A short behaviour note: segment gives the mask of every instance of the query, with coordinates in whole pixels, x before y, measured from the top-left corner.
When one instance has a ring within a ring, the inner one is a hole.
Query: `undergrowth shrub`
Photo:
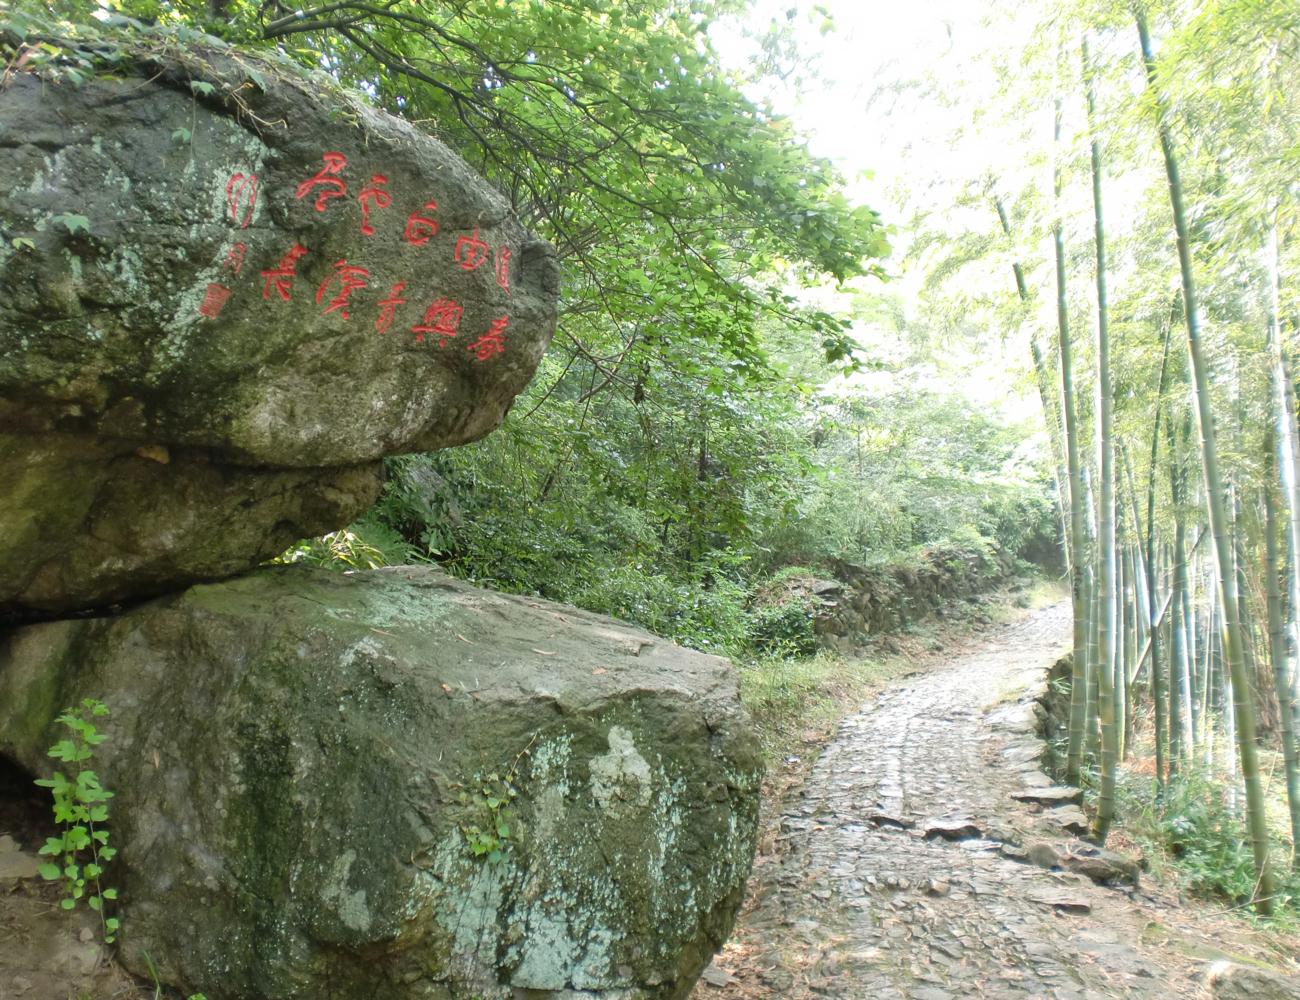
[[[1121,772],[1117,789],[1118,805],[1129,829],[1149,853],[1173,871],[1189,891],[1200,896],[1227,900],[1235,906],[1248,907],[1257,885],[1253,857],[1243,818],[1229,805],[1224,784],[1198,769],[1189,769],[1167,784],[1162,800],[1155,799],[1150,776]],[[1286,873],[1280,861],[1289,855],[1289,846],[1275,840],[1272,854],[1278,886],[1278,910],[1282,910],[1300,897],[1300,880],[1294,872]]]

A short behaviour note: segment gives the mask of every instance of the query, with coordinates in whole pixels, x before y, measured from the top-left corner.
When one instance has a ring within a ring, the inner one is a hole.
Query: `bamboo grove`
[[[1067,778],[1095,789],[1095,837],[1104,841],[1117,815],[1117,778],[1136,745],[1154,743],[1153,793],[1157,802],[1194,775],[1223,799],[1254,859],[1253,905],[1265,915],[1290,898],[1300,825],[1296,681],[1300,633],[1300,443],[1296,418],[1296,357],[1300,334],[1300,8],[1291,0],[1113,0],[1073,6],[1026,2],[1002,6],[1006,24],[1033,22],[1019,47],[979,56],[992,67],[997,89],[969,101],[974,124],[951,141],[969,163],[972,135],[992,132],[1006,141],[955,189],[926,191],[930,217],[975,219],[956,240],[918,241],[935,274],[931,298],[970,317],[972,300],[1004,334],[1025,337],[1047,428],[1074,613]],[[983,281],[984,295],[952,290]]]

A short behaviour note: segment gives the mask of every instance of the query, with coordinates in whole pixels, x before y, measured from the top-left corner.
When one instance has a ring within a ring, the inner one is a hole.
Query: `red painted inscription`
[[[423,245],[428,243],[431,237],[437,234],[439,230],[438,222],[430,217],[421,215],[419,211],[430,212],[436,211],[438,207],[436,201],[427,201],[422,209],[412,213],[408,216],[403,236],[404,240],[413,245]]]
[[[478,229],[474,229],[471,236],[462,235],[457,238],[454,248],[454,260],[463,270],[472,271],[487,261],[491,247],[478,237]]]
[[[404,304],[407,300],[400,297],[400,293],[404,290],[406,282],[400,280],[391,286],[388,296],[379,302],[380,314],[375,323],[376,332],[384,333],[391,327],[395,314],[397,306]]]
[[[366,286],[370,273],[368,269],[358,266],[350,265],[344,260],[339,260],[334,263],[335,273],[327,278],[319,285],[315,298],[317,304],[321,303],[330,285],[337,281],[339,285],[339,290],[330,301],[324,312],[328,313],[337,310],[345,320],[350,318],[347,308],[348,301],[353,292]]]
[[[298,186],[295,192],[295,198],[300,201],[307,196],[316,188],[320,188],[315,201],[315,211],[323,212],[329,199],[346,197],[347,187],[339,175],[347,163],[346,156],[337,152],[326,152],[321,155],[324,163],[321,170]]]
[[[219,314],[229,298],[231,293],[229,289],[217,283],[209,283],[203,300],[199,309],[200,314],[206,317],[215,319]]]
[[[481,363],[505,353],[509,315],[498,316],[476,340],[458,340],[465,307],[451,297],[429,300],[420,321],[410,327],[417,343],[423,343],[427,335],[437,339],[439,348],[446,348],[451,341],[466,344],[465,350]],[[336,312],[346,321],[359,302],[367,308],[372,300],[366,292],[354,302],[354,293],[376,286],[375,296],[385,275],[372,276],[371,269],[339,259],[316,287],[315,301],[325,314]],[[491,245],[476,228],[455,236],[451,260],[460,271],[473,272],[484,266],[505,294],[511,294],[512,249],[508,244]],[[316,212],[324,212],[331,199],[347,199],[350,190],[343,176],[349,162],[343,152],[322,152],[322,168],[295,188],[295,200],[311,202]],[[249,229],[258,204],[259,184],[257,175],[238,171],[230,175],[225,188],[228,219],[237,229]],[[373,237],[382,212],[394,206],[399,194],[389,190],[390,175],[376,171],[354,196],[361,210],[361,234]],[[274,267],[261,271],[264,301],[276,296],[282,301],[290,301],[299,263],[310,253],[307,247],[295,242]],[[410,246],[425,246],[440,233],[437,201],[430,199],[407,215],[401,238]],[[387,295],[377,300],[373,329],[383,335],[395,327],[399,307],[406,305],[407,280],[390,281]],[[198,311],[202,316],[215,319],[220,315],[232,293],[229,287],[214,281],[208,285]],[[235,242],[218,259],[229,280],[242,275],[250,244]]]
[[[222,266],[237,276],[241,271],[246,257],[247,247],[245,243],[240,242],[233,245],[228,251]]]
[[[426,310],[422,322],[411,327],[416,334],[415,342],[423,342],[425,333],[437,335],[440,339],[439,346],[444,348],[448,339],[457,337],[459,324],[463,311],[463,307],[450,299],[443,298],[434,301]]]
[[[260,271],[264,279],[263,299],[269,299],[272,287],[283,301],[289,301],[291,292],[292,280],[296,275],[296,264],[309,250],[300,244],[296,244],[280,261],[276,268]]]
[[[488,331],[477,340],[467,346],[467,350],[474,353],[477,361],[483,362],[504,351],[504,334],[508,325],[508,316],[502,316],[492,321]]]
[[[252,220],[258,192],[258,180],[255,174],[247,174],[238,172],[231,175],[226,186],[227,205],[231,221],[239,228],[248,228]]]
[[[506,291],[510,292],[509,277],[509,271],[512,252],[506,244],[497,248],[495,269],[497,284]]]
[[[377,174],[371,176],[370,185],[363,189],[358,195],[358,201],[361,207],[362,215],[361,233],[367,236],[374,235],[375,230],[370,224],[371,202],[375,208],[382,209],[391,206],[391,197],[384,188],[388,180],[385,175]]]

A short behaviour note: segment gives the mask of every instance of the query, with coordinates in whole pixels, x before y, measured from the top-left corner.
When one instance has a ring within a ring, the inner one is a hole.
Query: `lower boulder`
[[[133,448],[131,444],[72,435],[13,435],[0,432],[0,538],[0,621],[66,613],[69,608],[93,608],[176,589],[199,579],[216,579],[246,571],[281,552],[298,539],[317,536],[349,523],[374,502],[381,488],[380,462],[331,468],[254,468],[223,463],[200,451],[169,451],[166,447]]]
[[[121,958],[143,974],[147,955],[164,981],[218,1000],[355,999],[683,998],[731,927],[755,847],[761,762],[727,660],[680,648],[611,619],[540,600],[485,592],[428,569],[403,568],[348,575],[285,566],[156,600],[116,617],[29,625],[0,636],[0,751],[46,775],[55,715],[84,697],[101,698],[112,710],[92,766],[114,791],[109,826],[120,853],[108,880],[121,888]]]

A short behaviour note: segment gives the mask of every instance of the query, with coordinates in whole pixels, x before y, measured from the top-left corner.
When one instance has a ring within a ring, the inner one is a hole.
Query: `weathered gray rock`
[[[1028,898],[1033,902],[1049,907],[1060,913],[1076,915],[1085,915],[1091,912],[1091,904],[1085,897],[1062,890],[1051,890],[1042,892],[1030,894]]]
[[[57,435],[29,436],[0,433],[0,618],[8,602],[10,612],[102,604],[130,595],[159,593],[183,581],[232,575],[281,552],[298,539],[324,533],[350,521],[375,500],[381,483],[377,463],[329,469],[251,468],[221,464],[200,450],[134,449],[129,442],[103,442],[87,436]]]
[[[982,831],[979,826],[969,819],[957,818],[944,818],[925,821],[923,825],[925,840],[941,839],[955,841],[982,837]]]
[[[1065,804],[1078,804],[1082,802],[1082,793],[1080,789],[1069,786],[1050,786],[1044,787],[1029,788],[1012,794],[1012,798],[1017,801],[1054,807]]]
[[[425,568],[349,575],[285,566],[159,599],[117,617],[25,625],[0,637],[0,751],[43,773],[55,714],[84,695],[107,696],[112,713],[94,765],[116,793],[110,825],[121,852],[111,880],[122,887],[122,958],[144,972],[139,955],[148,952],[165,981],[220,999],[587,998],[682,998],[732,925],[754,849],[761,764],[726,660],[679,648],[614,620],[542,601],[481,591]]]
[[[1083,875],[1098,884],[1109,885],[1124,883],[1137,887],[1140,879],[1140,863],[1126,856],[1100,847],[1079,845],[1072,848],[1061,860],[1061,866],[1067,870]]]
[[[1048,819],[1065,832],[1081,836],[1085,835],[1089,832],[1090,826],[1087,816],[1080,807],[1073,805],[1065,805],[1048,810],[1045,814]]]
[[[1300,1000],[1300,979],[1294,976],[1285,976],[1262,969],[1226,962],[1215,962],[1209,967],[1206,979],[1216,1000]]]
[[[516,223],[505,200],[439,142],[318,76],[213,41],[160,56],[143,47],[78,88],[19,71],[7,81],[0,129],[0,424],[0,538],[0,610],[66,611],[248,569],[287,538],[339,528],[374,499],[381,456],[459,445],[491,432],[534,372],[555,328],[559,271],[554,252]],[[204,496],[204,517],[194,516],[187,498]]]
[[[1026,849],[1025,857],[1030,863],[1043,868],[1051,869],[1059,866],[1061,862],[1061,856],[1052,844],[1041,841],[1032,844]]]

